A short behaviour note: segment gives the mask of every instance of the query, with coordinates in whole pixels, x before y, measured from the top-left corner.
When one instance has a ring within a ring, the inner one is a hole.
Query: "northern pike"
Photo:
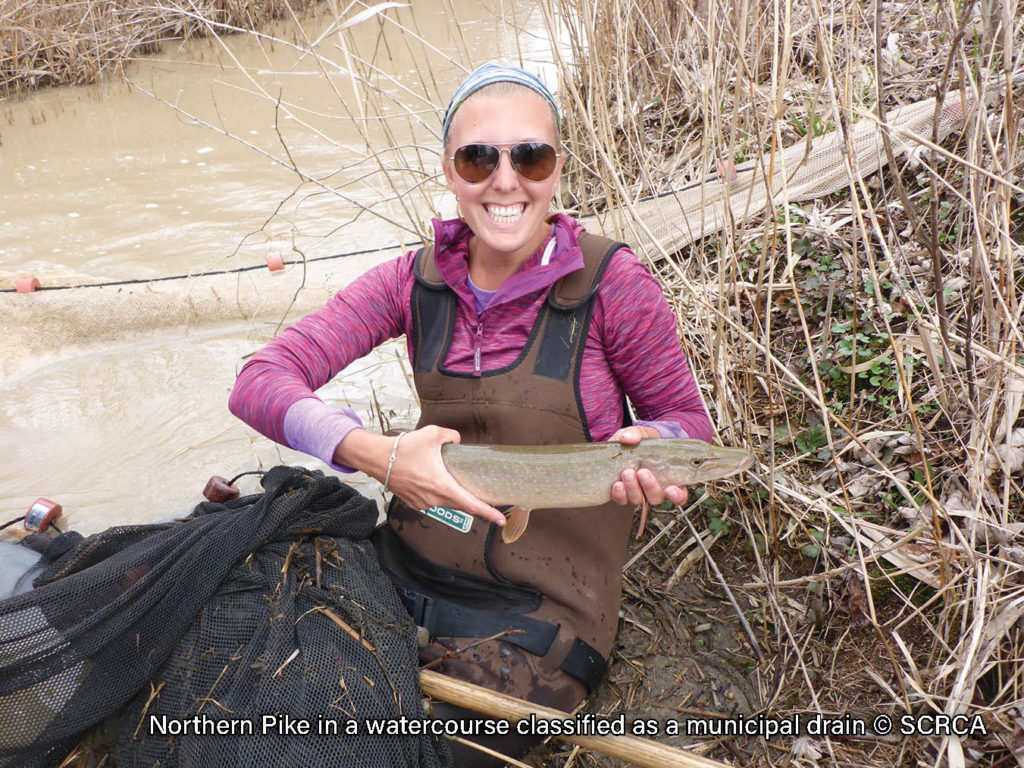
[[[673,485],[688,486],[728,477],[749,467],[753,460],[751,454],[742,449],[716,446],[694,439],[647,439],[634,446],[611,442],[540,446],[481,445],[445,444],[442,448],[442,458],[450,474],[468,491],[489,504],[511,504],[501,538],[507,543],[517,540],[526,529],[532,509],[598,506],[611,500],[611,486],[626,468],[649,469],[662,486]]]

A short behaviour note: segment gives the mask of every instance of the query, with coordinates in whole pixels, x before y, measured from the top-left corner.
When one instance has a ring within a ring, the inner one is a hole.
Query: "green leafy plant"
[[[800,551],[805,557],[816,558],[821,554],[825,537],[825,533],[815,528],[811,528],[808,533],[814,541],[803,546]]]
[[[726,520],[721,517],[714,516],[709,519],[708,526],[708,530],[713,534],[728,533],[732,525]]]
[[[801,454],[812,454],[817,452],[828,444],[828,438],[825,429],[821,426],[813,426],[796,436],[794,441],[797,448]]]

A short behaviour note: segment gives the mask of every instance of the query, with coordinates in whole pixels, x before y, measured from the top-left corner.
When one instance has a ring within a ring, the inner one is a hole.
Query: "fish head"
[[[706,482],[730,476],[746,469],[752,465],[754,459],[746,450],[717,446],[697,441],[686,441],[697,445],[676,446],[672,449],[644,459],[641,466],[650,469],[661,484],[686,485]],[[684,441],[671,441],[680,443]]]

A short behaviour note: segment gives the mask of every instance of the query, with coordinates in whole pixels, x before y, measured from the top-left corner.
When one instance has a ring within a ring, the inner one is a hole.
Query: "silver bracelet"
[[[403,432],[398,434],[393,445],[384,481],[384,491],[387,492],[390,478],[396,458],[399,442],[405,433]]]

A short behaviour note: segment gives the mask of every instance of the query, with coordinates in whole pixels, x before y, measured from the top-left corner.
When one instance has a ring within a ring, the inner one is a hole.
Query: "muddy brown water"
[[[174,45],[127,68],[130,81],[44,91],[0,107],[0,287],[10,288],[20,275],[37,275],[44,284],[63,285],[186,274],[262,263],[271,252],[290,254],[293,243],[311,258],[411,241],[434,212],[451,215],[454,203],[435,180],[421,185],[416,213],[386,199],[390,188],[368,161],[363,112],[346,73],[325,74],[317,59],[295,48],[323,38],[316,50],[341,69],[347,59],[332,19],[322,6],[296,24],[278,24],[265,31],[277,42],[247,34]],[[191,510],[211,473],[227,476],[284,462],[324,468],[319,462],[271,443],[234,419],[226,409],[227,396],[243,359],[274,333],[274,317],[255,321],[174,327],[22,355],[8,343],[0,353],[9,357],[0,386],[0,524],[21,514],[40,495],[64,505],[66,525],[87,534],[113,525],[173,518]],[[348,55],[370,61],[380,70],[396,141],[420,144],[423,168],[437,172],[438,112],[466,69],[492,58],[515,61],[520,55],[536,69],[552,56],[541,12],[531,3],[454,1],[389,10],[392,21],[368,20],[350,30]],[[418,407],[400,367],[405,345],[394,341],[348,369],[319,393],[328,403],[353,406],[367,424],[378,428],[374,400],[396,424],[414,424]],[[337,263],[327,289],[332,291],[394,251]],[[329,177],[347,200],[308,183],[302,186],[292,165],[314,177]],[[346,477],[369,496],[379,498],[378,483],[359,476]],[[34,297],[5,293],[0,300],[30,302]],[[257,487],[253,477],[240,482],[246,493]]]

